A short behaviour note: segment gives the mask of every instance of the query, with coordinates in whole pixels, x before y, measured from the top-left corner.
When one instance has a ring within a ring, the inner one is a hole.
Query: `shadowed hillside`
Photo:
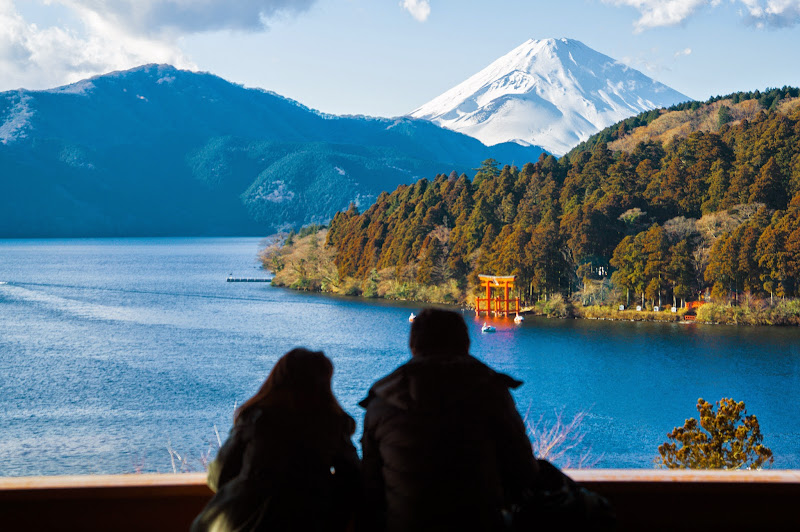
[[[210,74],[182,71],[166,65],[149,65],[128,71],[112,73],[48,91],[11,91],[0,94],[0,185],[0,237],[263,234],[279,228],[326,220],[351,202],[367,207],[381,191],[442,171],[470,172],[487,156],[510,162],[538,156],[541,150],[510,144],[489,148],[472,138],[418,119],[400,118],[341,117],[323,114],[270,92],[238,86]]]

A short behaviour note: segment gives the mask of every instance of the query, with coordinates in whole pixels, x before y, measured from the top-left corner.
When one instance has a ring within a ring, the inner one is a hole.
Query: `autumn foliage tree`
[[[609,293],[623,302],[682,303],[708,287],[714,287],[714,295],[724,300],[746,293],[760,297],[792,297],[800,292],[800,101],[785,101],[800,94],[795,88],[726,96],[727,116],[716,130],[687,131],[659,141],[643,136],[639,143],[621,149],[612,142],[636,136],[636,128],[658,120],[664,111],[650,111],[598,134],[560,159],[546,154],[520,168],[488,159],[477,169],[474,179],[451,171],[383,193],[362,213],[354,206],[333,216],[327,236],[327,245],[335,250],[334,260],[339,278],[365,282],[377,271],[378,277],[432,286],[454,281],[466,295],[480,273],[517,276],[517,292],[524,306],[560,294],[568,297],[586,278],[616,286]],[[676,224],[693,227],[704,218],[735,218],[738,208],[756,209],[754,202],[762,206],[756,215],[741,217],[736,224],[712,229],[709,237],[675,230]],[[738,104],[747,101],[758,113],[740,120]],[[703,107],[696,101],[689,107],[676,107],[671,110],[690,113]],[[758,108],[762,101],[770,103],[768,108]]]
[[[763,439],[758,421],[755,415],[747,415],[744,402],[737,402],[729,398],[723,398],[717,404],[718,410],[714,411],[714,405],[700,398],[697,404],[700,420],[693,418],[687,419],[683,427],[677,427],[668,434],[669,441],[659,446],[660,466],[671,469],[759,469],[773,462],[772,451],[761,443]]]

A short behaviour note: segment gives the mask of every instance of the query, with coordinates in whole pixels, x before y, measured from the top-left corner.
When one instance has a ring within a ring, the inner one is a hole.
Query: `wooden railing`
[[[205,474],[155,474],[0,478],[0,531],[115,531],[128,532],[187,531],[193,519],[202,509],[212,494],[205,482]]]
[[[573,470],[566,472],[588,488],[604,495],[615,505],[619,530],[800,530],[800,471],[734,471],[730,472],[639,470]],[[7,531],[71,530],[90,531],[140,531],[149,532],[186,530],[211,496],[202,473],[187,474],[152,474],[132,475],[0,478],[0,530]]]
[[[578,470],[566,472],[573,478],[588,488],[602,494],[612,502],[617,514],[618,530],[743,530],[756,531],[779,530],[800,530],[800,470],[723,471],[651,470]]]

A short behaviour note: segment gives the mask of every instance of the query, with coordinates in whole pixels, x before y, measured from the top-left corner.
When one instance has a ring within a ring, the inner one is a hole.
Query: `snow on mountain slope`
[[[555,154],[562,154],[601,129],[641,112],[686,101],[690,98],[574,40],[568,39],[532,40],[524,43],[465,81],[410,113],[411,117],[427,119],[447,128],[472,136],[489,145],[510,141],[525,145],[538,145]]]
[[[19,138],[25,137],[25,130],[30,127],[30,119],[33,115],[33,112],[29,106],[30,97],[21,92],[16,93],[9,92],[4,95],[7,102],[11,104],[7,114],[3,117],[0,113],[0,143],[7,144]]]

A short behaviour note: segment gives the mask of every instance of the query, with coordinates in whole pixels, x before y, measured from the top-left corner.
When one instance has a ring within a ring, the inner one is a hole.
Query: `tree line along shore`
[[[383,193],[362,213],[354,206],[335,214],[327,227],[309,226],[296,233],[277,235],[261,254],[263,265],[275,273],[275,285],[351,295],[471,306],[477,291],[477,274],[516,275],[516,295],[526,311],[549,316],[618,319],[682,320],[687,313],[701,322],[782,325],[800,325],[800,122],[800,90],[785,88],[732,95],[642,114],[603,131],[560,159],[545,154],[520,168],[486,160],[474,177],[446,173]],[[689,301],[702,301],[698,308],[686,308]]]

